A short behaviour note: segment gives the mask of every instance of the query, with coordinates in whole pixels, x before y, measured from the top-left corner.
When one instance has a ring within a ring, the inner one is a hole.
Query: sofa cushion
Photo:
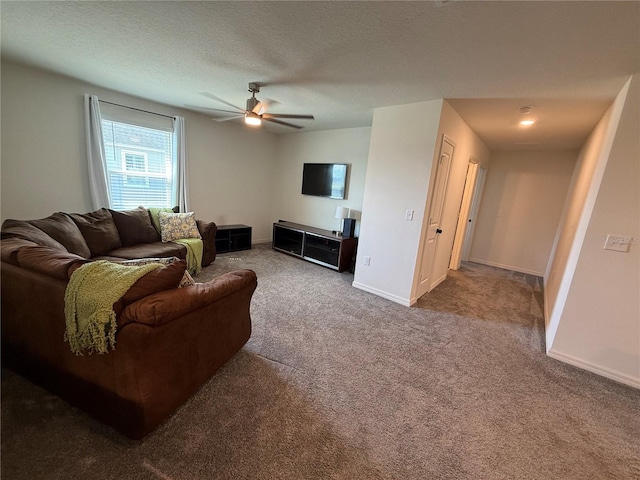
[[[30,220],[29,223],[40,229],[65,247],[67,251],[86,258],[90,257],[91,253],[86,241],[78,227],[70,217],[64,213],[59,212],[53,214],[46,218],[35,220]]]
[[[109,210],[119,233],[121,243],[123,247],[134,245],[141,243],[152,243],[160,240],[160,236],[152,224],[148,210],[141,206],[133,210],[121,211]]]
[[[91,261],[75,254],[48,247],[40,246],[28,246],[20,249],[17,254],[17,259],[20,266],[27,269],[63,280],[68,280],[72,272],[81,265]]]
[[[186,247],[176,243],[171,243],[153,242],[155,243],[133,245],[131,246],[118,248],[109,252],[109,256],[114,257],[118,257],[124,259],[135,259],[157,257],[177,257],[182,259],[186,258]]]
[[[81,232],[91,252],[91,257],[101,256],[106,254],[117,248],[121,247],[121,243],[118,231],[110,212],[105,207],[96,211],[85,214],[70,214],[70,216],[76,224]]]
[[[201,238],[193,212],[183,213],[175,213],[159,212],[158,215],[162,240],[164,242],[168,242],[174,240],[186,238]]]
[[[142,265],[146,265],[150,263],[160,263],[167,266],[178,262],[184,262],[186,266],[186,260],[181,260],[176,257],[167,257],[163,258],[145,258],[121,261],[116,263],[139,266]],[[191,276],[187,269],[185,269],[182,276],[177,285],[177,288],[183,288],[187,286],[191,286],[195,285],[195,282]]]
[[[124,305],[128,305],[149,295],[178,287],[186,270],[186,261],[182,260],[177,260],[165,266],[156,269],[146,274],[135,282],[129,289],[122,298]]]
[[[2,239],[13,238],[19,238],[31,241],[39,245],[46,246],[59,249],[63,251],[67,249],[60,243],[35,226],[25,221],[8,219],[2,223],[1,237]]]

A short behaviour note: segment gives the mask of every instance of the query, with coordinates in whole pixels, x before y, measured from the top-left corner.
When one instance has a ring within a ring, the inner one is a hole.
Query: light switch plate
[[[414,214],[414,210],[412,209],[407,209],[405,213],[405,220],[410,221],[414,220],[413,219]]]

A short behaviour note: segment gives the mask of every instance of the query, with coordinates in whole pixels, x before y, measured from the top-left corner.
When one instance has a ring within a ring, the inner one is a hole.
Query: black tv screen
[[[327,197],[337,199],[344,199],[345,195],[347,174],[347,164],[332,164],[304,163],[303,168],[302,194],[309,195]]]

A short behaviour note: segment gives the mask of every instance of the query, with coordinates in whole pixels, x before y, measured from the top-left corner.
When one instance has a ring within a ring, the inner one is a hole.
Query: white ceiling
[[[372,125],[373,108],[446,98],[491,149],[578,148],[630,75],[640,71],[640,2],[525,2],[521,1],[469,2],[443,0],[416,2],[172,2],[100,1],[0,2],[2,57],[76,77],[97,85],[171,105],[228,108],[200,94],[206,91],[243,108],[249,81],[264,84],[259,97],[273,98],[272,113],[312,113],[316,121],[295,121],[308,131]],[[517,128],[518,106],[534,104],[539,123],[525,132]],[[268,128],[275,133],[289,133],[294,130],[271,124]]]

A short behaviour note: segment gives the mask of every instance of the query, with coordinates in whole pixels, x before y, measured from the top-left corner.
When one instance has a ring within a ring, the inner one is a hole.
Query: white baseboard
[[[475,263],[491,266],[499,268],[518,272],[543,277],[544,273],[542,272],[525,269],[518,267],[510,265],[494,262],[483,260],[485,259],[470,258],[469,261]]]
[[[252,239],[252,245],[259,244],[267,243],[271,244],[272,242],[273,241],[269,238],[265,239]]]
[[[409,307],[411,306],[410,300],[406,299],[390,293],[353,281],[352,286],[359,289],[373,294],[392,301],[399,304]]]
[[[640,378],[633,377],[599,366],[590,363],[566,354],[550,350],[547,354],[553,358],[563,362],[591,372],[597,374],[615,381],[635,388],[640,389]]]

